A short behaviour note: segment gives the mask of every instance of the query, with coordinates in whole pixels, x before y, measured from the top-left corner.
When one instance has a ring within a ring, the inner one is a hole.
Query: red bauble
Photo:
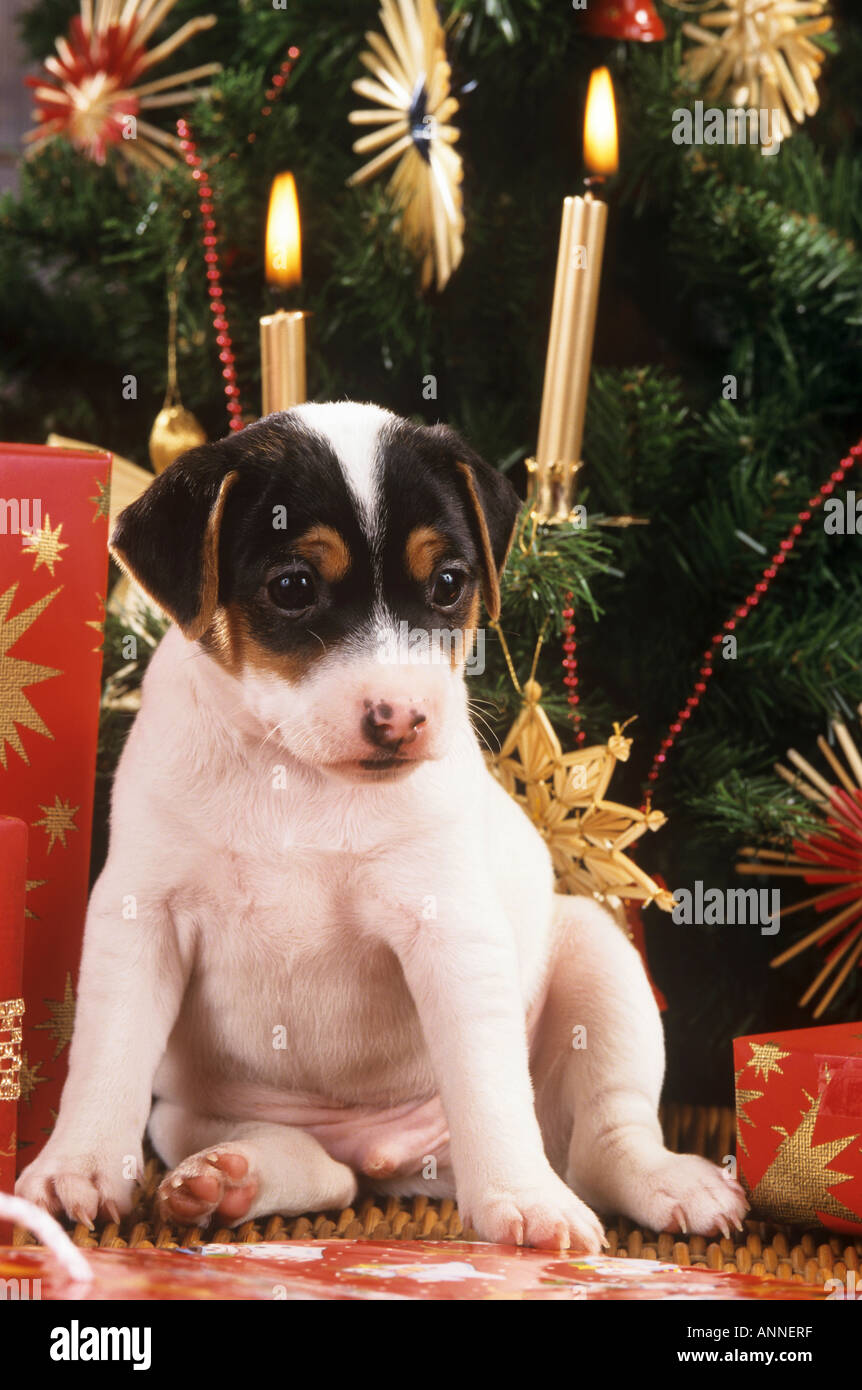
[[[666,37],[666,29],[651,0],[590,0],[582,22],[583,32],[590,36],[647,42],[662,40]]]

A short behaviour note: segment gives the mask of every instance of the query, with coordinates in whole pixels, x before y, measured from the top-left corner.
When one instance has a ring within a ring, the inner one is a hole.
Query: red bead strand
[[[679,735],[697,707],[715,670],[714,662],[716,650],[728,633],[733,633],[765,595],[814,513],[845,477],[848,471],[862,456],[862,440],[850,449],[849,454],[799,513],[796,521],[779,545],[752,591],[745,600],[724,623],[722,629],[712,637],[709,647],[704,651],[698,679],[694,684],[693,692],[678,711],[653,760],[647,779],[651,792]]]
[[[564,655],[562,662],[564,673],[563,682],[569,692],[567,697],[570,708],[570,715],[576,735],[575,740],[578,745],[583,745],[587,736],[581,725],[582,716],[580,708],[579,684],[573,601],[573,594],[570,590],[566,595],[566,607],[562,611],[562,616],[565,622],[563,648]]]
[[[184,159],[197,186],[204,235],[202,241],[211,314],[218,344],[230,429],[236,431],[243,428],[242,410],[230,327],[224,302],[218,251],[217,225],[214,218],[213,191],[197,150],[197,146],[187,121],[181,117],[177,122],[177,130]]]
[[[261,109],[260,113],[265,119],[272,113],[272,105],[282,94],[286,87],[294,65],[301,55],[301,50],[292,44],[288,49],[286,58],[281,64],[279,72],[273,76],[270,87],[265,92],[266,103]],[[254,143],[257,135],[251,131],[247,136],[248,143]]]
[[[229,322],[224,302],[219,258],[217,225],[214,218],[213,191],[199,156],[197,146],[187,121],[181,118],[177,122],[177,130],[184,159],[197,185],[204,234],[202,240],[210,306],[222,370],[230,429],[235,431],[243,429],[242,408]],[[294,65],[300,55],[300,49],[292,44],[266,92],[266,100],[270,104],[284,91]],[[261,108],[261,115],[265,117],[271,113],[271,104]],[[251,132],[247,138],[252,144],[256,137]]]

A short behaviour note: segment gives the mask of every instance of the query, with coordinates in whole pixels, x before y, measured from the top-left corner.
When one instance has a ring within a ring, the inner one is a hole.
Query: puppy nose
[[[414,742],[422,725],[426,722],[426,715],[409,702],[379,701],[364,700],[365,713],[361,722],[362,734],[367,741],[376,747],[395,753],[402,747]]]

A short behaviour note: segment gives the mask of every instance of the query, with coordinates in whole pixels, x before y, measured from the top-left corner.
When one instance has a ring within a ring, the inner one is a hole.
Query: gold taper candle
[[[274,314],[262,317],[260,323],[261,370],[262,377],[262,415],[285,410],[306,400],[306,361],[305,312],[278,309]]]
[[[263,415],[287,409],[306,400],[306,364],[305,313],[299,310],[278,310],[260,319],[260,335]],[[266,231],[266,272],[268,282],[285,290],[298,285],[301,279],[301,243],[298,203],[293,175],[287,173],[278,176],[272,185]]]
[[[538,443],[536,457],[541,466],[558,461],[579,462],[596,315],[608,205],[588,193],[585,197],[567,197],[564,202]]]
[[[607,205],[589,191],[583,196],[567,197],[564,201],[536,457],[527,463],[535,477],[534,510],[541,521],[565,521],[571,509],[575,474],[581,465],[581,452],[607,217]],[[608,69],[600,69],[591,78],[585,125],[585,160],[591,173],[605,175],[616,168],[616,125],[612,91]]]

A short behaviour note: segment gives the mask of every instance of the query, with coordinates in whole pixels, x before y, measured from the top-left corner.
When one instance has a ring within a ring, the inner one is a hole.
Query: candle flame
[[[593,175],[612,175],[618,170],[618,159],[617,124],[613,89],[609,68],[603,67],[593,71],[590,78],[586,107],[584,134],[584,157],[587,168]]]
[[[270,196],[266,233],[266,276],[269,283],[284,288],[294,287],[300,283],[302,274],[300,221],[296,186],[292,173],[287,172],[277,176],[273,183]]]

